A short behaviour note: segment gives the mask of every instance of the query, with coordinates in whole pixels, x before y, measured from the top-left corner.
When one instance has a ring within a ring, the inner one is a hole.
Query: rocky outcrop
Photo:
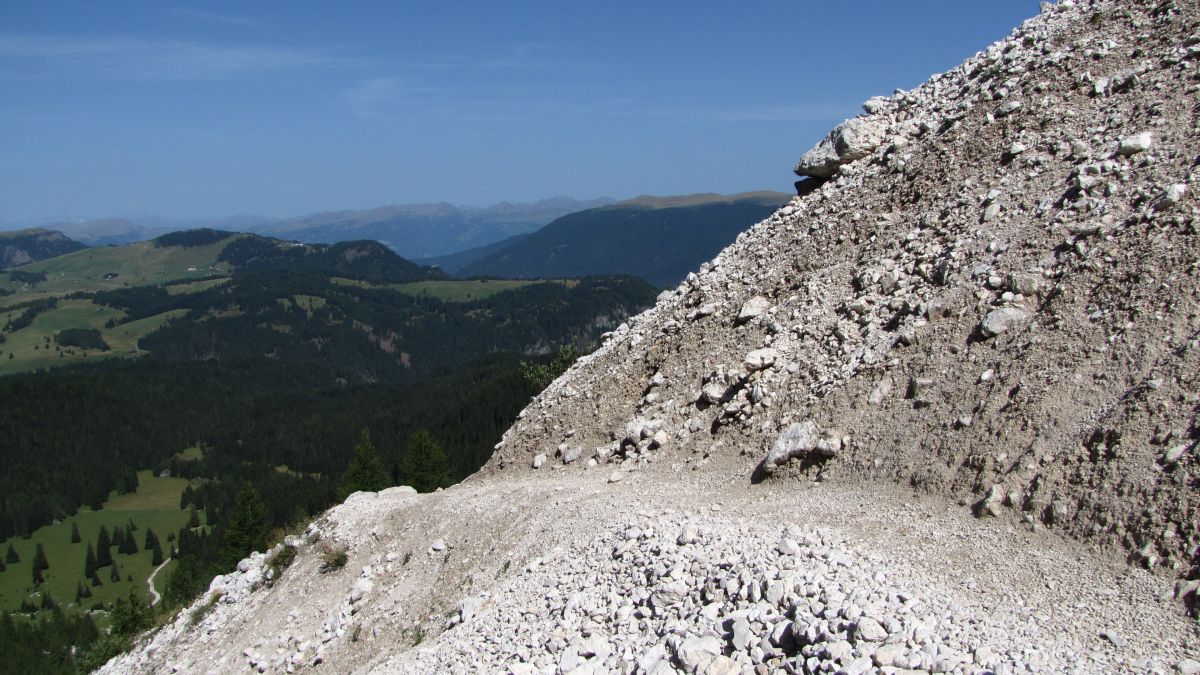
[[[239,667],[245,651],[276,650],[266,669],[576,673],[925,672],[1194,672],[1200,643],[1186,604],[1196,600],[1200,465],[1200,236],[1195,199],[1200,12],[1194,3],[1058,3],[959,67],[913,90],[866,102],[864,118],[833,133],[801,163],[828,179],[757,225],[642,314],[621,326],[525,409],[478,476],[436,495],[363,499],[331,511],[319,527],[325,538],[348,544],[352,560],[340,577],[316,575],[316,543],[308,544],[277,586],[215,611],[208,640],[164,632],[110,670],[145,670],[150,650],[190,671]],[[315,663],[311,646],[335,614],[343,620]],[[368,572],[373,584],[353,604],[347,599]]]

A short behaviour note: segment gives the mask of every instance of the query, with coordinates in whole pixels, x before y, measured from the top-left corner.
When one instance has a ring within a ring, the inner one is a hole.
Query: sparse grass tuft
[[[268,561],[268,568],[271,573],[270,583],[276,582],[282,574],[294,561],[297,555],[297,549],[291,546],[284,546],[281,550]]]
[[[192,626],[198,626],[212,610],[223,595],[222,591],[217,591],[208,596],[205,602],[191,612],[188,623]]]
[[[345,566],[348,561],[348,552],[344,545],[322,542],[319,548],[319,553],[322,563],[319,569],[320,573],[325,573],[337,570]]]

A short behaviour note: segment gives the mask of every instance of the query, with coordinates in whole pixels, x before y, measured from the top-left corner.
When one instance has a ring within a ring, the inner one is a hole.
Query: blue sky
[[[794,159],[868,97],[914,86],[990,44],[1038,9],[1035,0],[907,2],[623,2],[404,2],[57,3],[31,0],[0,3],[0,221],[149,214],[171,217],[212,217],[240,213],[282,216],[395,203],[439,201],[476,205],[567,195],[582,198],[791,188]]]

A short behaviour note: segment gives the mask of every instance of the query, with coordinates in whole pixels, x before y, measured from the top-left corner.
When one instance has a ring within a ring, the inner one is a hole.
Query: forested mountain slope
[[[0,232],[0,269],[9,268],[72,252],[84,248],[83,244],[72,240],[57,231],[36,228],[9,232]]]
[[[787,200],[788,196],[770,191],[730,195],[703,194],[678,197],[643,197],[564,216],[509,246],[459,268],[456,274],[461,277],[490,276],[505,278],[544,278],[569,277],[590,274],[626,274],[640,277],[657,285],[673,285],[732,241],[740,233],[772,212]]]

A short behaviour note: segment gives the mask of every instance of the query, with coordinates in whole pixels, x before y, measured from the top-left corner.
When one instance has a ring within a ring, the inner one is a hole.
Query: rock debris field
[[[889,673],[1200,672],[1196,590],[1200,585],[1200,279],[1195,180],[1200,176],[1200,10],[1193,1],[1058,2],[960,66],[914,89],[876,98],[799,158],[800,195],[619,329],[529,404],[478,475],[431,496],[400,488],[355,495],[273,550],[247,559],[176,619],[106,666],[105,672]],[[285,545],[298,554],[286,570],[271,561]],[[346,565],[329,564],[344,549]]]

